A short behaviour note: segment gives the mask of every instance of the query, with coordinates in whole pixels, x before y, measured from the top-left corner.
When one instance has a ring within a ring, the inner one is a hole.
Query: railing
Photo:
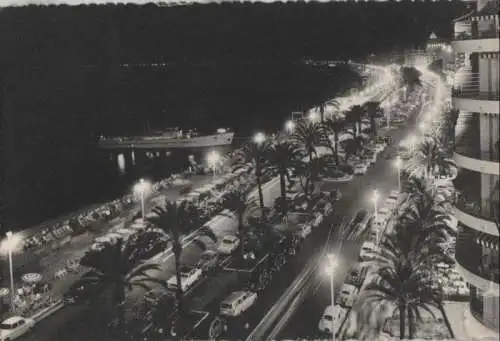
[[[500,208],[499,210],[500,201],[496,200],[491,200],[485,199],[479,200],[475,200],[468,198],[462,193],[457,192],[457,195],[455,205],[458,209],[468,214],[479,218],[488,220],[493,221],[499,218]]]
[[[452,92],[452,96],[457,97],[473,99],[484,100],[493,100],[498,101],[500,97],[499,94],[499,85],[497,80],[495,84],[490,85],[487,89],[481,88],[481,77],[479,73],[460,73],[455,76],[455,80],[457,84],[453,86]],[[489,73],[482,76],[484,77],[490,77]],[[486,84],[487,80],[483,79]]]
[[[455,141],[455,151],[459,154],[468,157],[480,160],[494,162],[500,162],[500,154],[499,150],[493,151],[484,151],[480,150],[479,141],[479,136],[473,132],[468,133],[467,129],[466,127],[466,131]],[[492,148],[495,149],[494,145]]]
[[[465,31],[459,32],[455,32],[454,36],[454,40],[458,41],[465,40],[487,39],[498,38],[499,36],[499,30],[498,28],[494,26],[489,26],[491,27],[487,30],[479,30],[477,29],[473,30],[472,27],[473,24],[468,24],[469,29]]]
[[[500,274],[499,270],[498,257],[496,262],[489,262],[496,257],[489,257],[489,260],[483,257],[482,247],[473,240],[480,234],[470,231],[465,232],[460,230],[460,234],[457,239],[455,257],[459,264],[472,273],[488,281],[492,280],[496,283],[500,283]]]

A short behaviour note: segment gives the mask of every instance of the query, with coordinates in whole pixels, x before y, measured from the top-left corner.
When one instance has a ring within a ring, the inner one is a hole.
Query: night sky
[[[258,4],[195,5],[182,7],[133,6],[64,6],[11,8],[0,10],[0,108],[4,130],[2,167],[3,179],[4,222],[12,228],[45,218],[93,200],[89,193],[106,187],[109,175],[95,159],[95,138],[100,134],[127,134],[143,130],[144,122],[154,124],[168,120],[180,125],[190,121],[199,127],[210,121],[213,125],[228,122],[233,126],[248,121],[251,115],[269,116],[268,110],[276,110],[275,122],[280,122],[284,111],[298,109],[328,97],[343,77],[296,66],[306,59],[346,59],[387,52],[395,48],[410,48],[424,44],[431,31],[444,38],[451,38],[451,20],[465,13],[465,5],[459,1],[433,3],[427,1],[394,3]],[[122,64],[146,64],[168,62],[173,67],[166,70],[123,70]],[[87,197],[82,203],[74,198]]]

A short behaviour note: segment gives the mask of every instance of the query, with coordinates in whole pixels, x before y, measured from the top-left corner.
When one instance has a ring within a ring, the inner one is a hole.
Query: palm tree
[[[416,323],[420,318],[422,309],[434,316],[430,308],[434,307],[440,310],[450,333],[453,338],[453,333],[447,317],[442,305],[442,293],[439,287],[433,286],[430,264],[441,261],[452,263],[453,261],[438,244],[434,244],[432,236],[434,232],[423,233],[429,237],[424,237],[419,233],[412,229],[412,225],[400,224],[396,229],[395,233],[385,236],[380,247],[374,254],[372,260],[363,264],[371,270],[368,282],[363,288],[356,309],[362,316],[365,312],[363,321],[373,320],[373,314],[377,314],[375,329],[379,330],[391,319],[397,317],[399,321],[399,338],[404,340],[408,326],[410,340],[414,337]]]
[[[422,142],[412,162],[408,164],[409,169],[414,173],[419,171],[423,167],[424,176],[428,179],[431,179],[437,170],[449,170],[455,166],[453,161],[447,157],[444,151],[437,140],[432,138],[428,138]]]
[[[350,156],[355,155],[356,155],[363,150],[363,147],[364,141],[363,137],[358,135],[357,137],[347,139],[343,141],[342,142],[344,146],[345,154],[345,162],[347,162]]]
[[[322,175],[326,172],[327,168],[327,163],[324,157],[316,157],[309,161],[301,160],[294,161],[293,174],[299,177],[301,186],[307,199],[309,201],[312,190],[316,182],[320,180]]]
[[[356,137],[361,131],[361,122],[363,115],[363,108],[359,105],[355,105],[351,107],[350,107],[348,111],[346,113],[346,121],[353,125],[353,136]]]
[[[113,244],[109,243],[100,251],[92,251],[85,256],[85,266],[90,267],[92,270],[84,275],[80,280],[83,283],[88,283],[92,285],[96,285],[111,286],[113,294],[112,295],[114,304],[118,307],[118,322],[119,330],[123,331],[125,316],[124,303],[126,291],[139,287],[149,290],[148,284],[158,284],[165,286],[163,281],[154,278],[147,272],[159,270],[159,265],[151,263],[141,263],[137,265],[141,260],[139,249],[141,244],[150,238],[143,235],[139,238],[131,238],[127,242],[122,239]]]
[[[332,132],[334,136],[334,147],[332,151],[334,152],[336,164],[339,165],[339,155],[338,151],[339,135],[345,127],[346,125],[345,119],[344,119],[343,115],[336,114],[338,115],[333,115],[327,119],[324,123],[326,130]]]
[[[283,217],[285,216],[287,211],[286,202],[286,180],[289,179],[289,173],[291,172],[294,165],[294,161],[303,158],[303,156],[300,152],[296,143],[285,141],[272,143],[266,153],[266,158],[269,162],[269,167],[276,170],[280,177],[281,206],[282,212],[281,211]]]
[[[223,205],[225,208],[232,212],[232,215],[236,215],[238,222],[238,232],[240,240],[241,249],[241,255],[243,258],[244,252],[244,248],[246,236],[245,226],[245,215],[258,207],[254,200],[248,199],[246,193],[240,190],[235,190],[226,194]]]
[[[265,218],[265,211],[263,194],[262,187],[262,168],[266,166],[264,157],[269,146],[269,143],[265,141],[261,144],[252,143],[246,144],[243,148],[236,150],[233,154],[233,158],[232,163],[235,170],[246,166],[246,164],[250,162],[254,164],[255,168],[255,174],[257,182],[258,195],[259,199],[259,203],[261,211],[261,218],[264,222]]]
[[[183,293],[181,283],[180,267],[181,267],[180,261],[183,248],[181,237],[188,234],[192,225],[198,218],[193,216],[192,211],[190,211],[188,202],[184,201],[179,204],[166,200],[163,207],[158,206],[153,209],[154,216],[147,218],[148,222],[153,226],[153,232],[160,232],[167,238],[167,245],[172,244],[172,250],[174,254],[176,283],[178,283],[176,290],[176,302],[178,317],[182,316],[183,312],[183,307],[182,303]],[[203,250],[207,247],[200,237],[208,237],[214,243],[218,240],[214,233],[210,228],[201,226],[197,232],[192,242]]]
[[[374,101],[370,101],[365,104],[366,109],[366,113],[370,120],[371,132],[372,139],[375,139],[377,135],[377,129],[376,118],[382,113],[382,109],[380,106],[380,102]]]
[[[324,135],[324,130],[322,124],[308,121],[303,121],[298,124],[295,128],[292,138],[292,140],[304,146],[305,149],[308,154],[310,161],[313,157],[313,154],[317,155],[315,147],[322,145],[321,140]]]

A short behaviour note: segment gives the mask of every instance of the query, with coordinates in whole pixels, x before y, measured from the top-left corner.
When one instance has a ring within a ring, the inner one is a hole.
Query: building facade
[[[459,169],[458,176],[454,181],[458,196],[454,208],[454,214],[458,221],[459,230],[455,255],[457,267],[462,276],[469,283],[470,295],[469,313],[487,330],[498,333],[499,329],[499,218],[499,178],[500,174],[499,151],[500,124],[499,117],[499,21],[497,0],[480,0],[472,12],[454,21],[454,38],[452,45],[458,65],[452,93],[452,105],[459,113],[455,133],[455,149],[454,158]]]

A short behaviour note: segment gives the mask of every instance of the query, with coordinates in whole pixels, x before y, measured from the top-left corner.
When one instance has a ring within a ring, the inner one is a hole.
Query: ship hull
[[[121,140],[115,139],[108,139],[99,141],[100,147],[106,149],[186,149],[203,149],[215,147],[229,146],[233,143],[234,133],[232,132],[228,133],[200,136],[189,138],[178,138],[174,139],[170,138],[154,137],[135,138]]]

